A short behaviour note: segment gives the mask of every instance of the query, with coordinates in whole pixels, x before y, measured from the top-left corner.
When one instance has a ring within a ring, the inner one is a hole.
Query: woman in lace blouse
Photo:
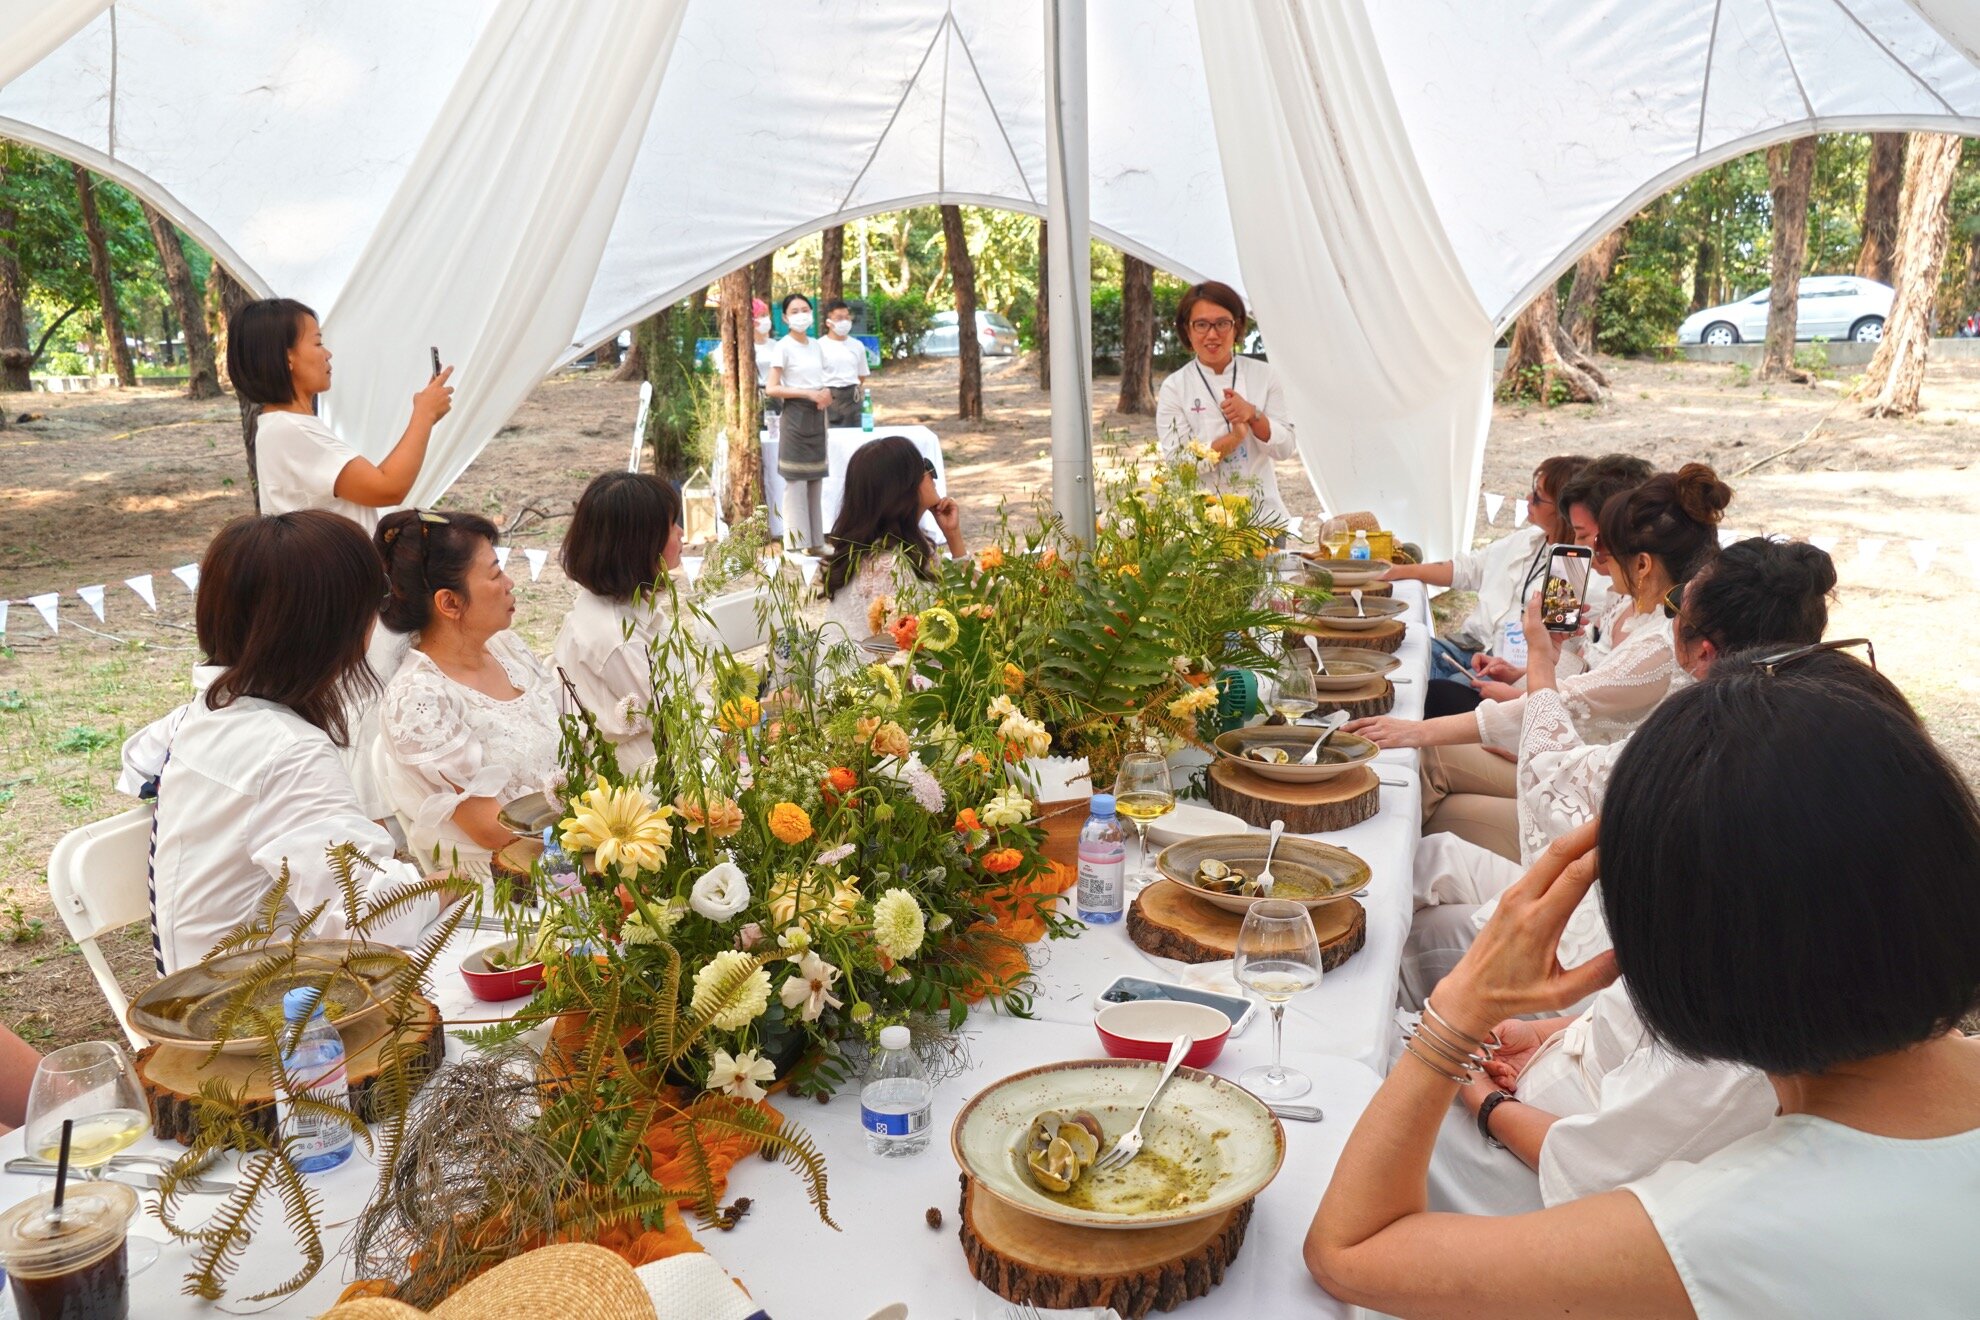
[[[490,858],[518,837],[496,818],[502,804],[529,793],[555,790],[559,764],[559,697],[554,679],[509,627],[515,609],[512,584],[493,554],[497,528],[476,514],[408,509],[387,515],[375,537],[387,567],[390,589],[382,617],[387,627],[415,634],[412,651],[385,691],[377,751],[386,782],[415,856],[485,876]]]
[[[832,544],[823,566],[821,631],[841,631],[844,637],[826,637],[826,643],[861,640],[875,632],[873,601],[914,595],[936,580],[935,549],[920,525],[924,512],[932,515],[952,557],[966,554],[957,503],[936,491],[933,465],[906,436],[890,436],[867,443],[855,452],[848,464],[842,505],[829,537]]]

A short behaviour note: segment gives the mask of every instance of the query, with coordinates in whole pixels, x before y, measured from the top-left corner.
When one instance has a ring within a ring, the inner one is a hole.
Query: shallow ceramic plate
[[[544,828],[557,822],[563,816],[562,808],[543,793],[538,792],[525,795],[503,805],[498,812],[498,822],[521,834],[539,835]]]
[[[1193,802],[1178,802],[1171,812],[1149,823],[1147,833],[1151,841],[1162,846],[1188,839],[1212,835],[1243,832],[1248,824],[1239,817]]]
[[[1306,784],[1317,783],[1345,774],[1372,762],[1380,749],[1367,739],[1342,731],[1336,732],[1321,750],[1318,762],[1309,766],[1296,764],[1322,735],[1317,726],[1280,725],[1248,727],[1220,734],[1213,744],[1220,757],[1264,778],[1280,782]],[[1278,747],[1289,757],[1285,764],[1274,764],[1250,759],[1244,753],[1254,747]]]
[[[1154,1087],[1163,1065],[1154,1061],[1106,1060],[1070,1061],[1031,1069],[995,1082],[964,1105],[951,1128],[951,1148],[958,1163],[984,1191],[1025,1213],[1061,1223],[1108,1229],[1132,1229],[1188,1222],[1222,1213],[1249,1199],[1269,1184],[1283,1162],[1285,1141],[1282,1126],[1261,1101],[1232,1081],[1187,1067],[1179,1068],[1142,1126],[1144,1145],[1140,1156],[1119,1170],[1088,1172],[1066,1194],[1047,1194],[1030,1180],[1023,1157],[1024,1137],[1033,1119],[1044,1111],[1089,1111],[1101,1121],[1103,1155],[1130,1128]]]
[[[126,1016],[131,1029],[155,1043],[210,1050],[235,997],[237,987],[271,956],[269,950],[257,948],[222,956],[179,971],[154,983],[132,1003]],[[403,953],[388,946],[333,940],[310,940],[300,945],[296,964],[257,990],[251,1008],[280,1014],[282,996],[287,990],[332,979],[326,994],[327,1012],[334,1024],[345,1030],[382,1009],[395,991],[394,978],[409,965]],[[263,1040],[258,1013],[229,1031],[231,1037],[220,1045],[222,1054],[259,1054]]]
[[[1315,908],[1353,895],[1369,883],[1372,873],[1367,863],[1346,849],[1296,836],[1282,836],[1273,858],[1274,896]],[[1168,847],[1155,859],[1162,874],[1213,906],[1242,914],[1262,896],[1218,893],[1197,886],[1194,879],[1199,862],[1213,858],[1250,877],[1261,871],[1270,835],[1256,832],[1193,839]]]
[[[1322,646],[1319,652],[1329,671],[1325,674],[1314,673],[1314,685],[1317,692],[1336,692],[1360,688],[1395,671],[1402,663],[1398,656],[1359,648]],[[1311,662],[1311,650],[1302,644],[1291,649],[1295,659]]]
[[[1343,589],[1377,580],[1392,567],[1391,561],[1375,559],[1365,560],[1324,558],[1303,556],[1303,568],[1309,570],[1322,570],[1331,575],[1335,586]]]
[[[1354,631],[1371,631],[1409,610],[1409,602],[1392,598],[1364,598],[1360,614],[1354,601],[1337,599],[1310,612],[1306,617],[1323,623],[1328,627]]]

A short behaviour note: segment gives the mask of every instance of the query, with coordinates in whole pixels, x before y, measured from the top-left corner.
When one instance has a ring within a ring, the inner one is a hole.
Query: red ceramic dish
[[[1220,1055],[1231,1029],[1231,1020],[1218,1010],[1205,1005],[1166,1000],[1143,1000],[1107,1005],[1096,1014],[1095,1027],[1109,1056],[1165,1061],[1176,1038],[1186,1033],[1195,1037],[1195,1043],[1182,1061],[1191,1068],[1205,1068]]]
[[[539,962],[519,967],[490,970],[485,963],[485,955],[511,946],[504,942],[471,953],[461,962],[460,971],[472,994],[478,1000],[494,1002],[518,998],[529,994],[542,985],[544,978],[544,964]]]

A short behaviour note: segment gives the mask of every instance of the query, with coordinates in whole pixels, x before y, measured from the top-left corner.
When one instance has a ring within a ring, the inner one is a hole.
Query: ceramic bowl
[[[1389,597],[1364,597],[1359,614],[1354,600],[1337,598],[1303,616],[1328,627],[1350,631],[1371,631],[1405,613],[1410,607],[1409,602]]]
[[[1272,858],[1275,898],[1288,899],[1313,909],[1352,895],[1368,885],[1373,873],[1365,861],[1349,851],[1311,839],[1283,835]],[[1199,863],[1214,858],[1250,877],[1261,871],[1270,836],[1262,831],[1194,839],[1167,848],[1156,857],[1156,869],[1196,897],[1221,909],[1242,914],[1263,896],[1223,893],[1203,888],[1194,880]]]
[[[1310,784],[1326,781],[1372,763],[1380,749],[1370,740],[1342,731],[1335,732],[1321,750],[1320,757],[1314,765],[1297,764],[1321,736],[1319,727],[1298,725],[1261,725],[1229,731],[1218,736],[1213,744],[1220,757],[1262,778],[1290,784]],[[1255,760],[1245,754],[1250,748],[1275,747],[1287,753],[1287,762],[1278,764]]]
[[[1180,1001],[1151,999],[1109,1004],[1095,1015],[1095,1027],[1108,1054],[1118,1058],[1146,1059],[1164,1063],[1175,1040],[1187,1032],[1195,1042],[1182,1061],[1185,1066],[1204,1069],[1220,1055],[1232,1027],[1231,1020],[1222,1012],[1207,1005]]]
[[[1402,663],[1399,657],[1363,648],[1322,646],[1319,650],[1328,672],[1314,674],[1314,687],[1317,692],[1338,692],[1360,688],[1395,671]],[[1293,648],[1292,652],[1297,660],[1312,661],[1312,651],[1302,644]]]
[[[505,940],[470,953],[460,963],[460,972],[472,995],[478,1000],[496,1002],[518,998],[532,993],[544,983],[545,965],[540,961],[517,967],[490,968],[485,959],[495,951],[513,948],[512,944]]]

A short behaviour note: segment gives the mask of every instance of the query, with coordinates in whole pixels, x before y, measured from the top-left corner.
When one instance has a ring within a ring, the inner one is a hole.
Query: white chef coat
[[[834,388],[857,384],[870,373],[866,347],[863,342],[850,336],[842,341],[828,336],[816,341],[823,357],[825,388]]]
[[[247,696],[214,711],[199,697],[126,742],[121,785],[158,779],[153,874],[160,950],[167,974],[200,961],[224,934],[250,918],[286,865],[290,876],[286,915],[329,902],[313,933],[325,939],[347,936],[337,882],[326,852],[348,841],[381,869],[355,872],[362,892],[369,898],[422,878],[416,866],[395,860],[391,835],[363,814],[342,761],[329,737],[284,705]],[[429,899],[373,933],[380,938],[409,947],[438,913],[438,903]]]
[[[1223,372],[1213,372],[1196,358],[1168,376],[1157,395],[1156,432],[1159,450],[1168,458],[1177,458],[1193,440],[1207,445],[1231,430],[1220,412],[1225,389],[1232,389],[1255,407],[1270,421],[1272,435],[1268,442],[1249,435],[1229,456],[1198,461],[1205,489],[1248,495],[1263,520],[1283,524],[1288,516],[1275,476],[1274,461],[1297,455],[1296,435],[1272,366],[1263,360],[1237,355]]]
[[[339,475],[350,462],[362,457],[315,415],[286,412],[263,412],[256,421],[256,473],[262,512],[269,515],[309,509],[325,509],[355,521],[368,535],[374,531],[382,511],[336,497],[333,492]]]
[[[788,389],[812,391],[826,388],[826,368],[821,342],[813,337],[801,343],[787,335],[773,344],[774,355],[770,359],[770,366],[782,368],[781,386]]]

